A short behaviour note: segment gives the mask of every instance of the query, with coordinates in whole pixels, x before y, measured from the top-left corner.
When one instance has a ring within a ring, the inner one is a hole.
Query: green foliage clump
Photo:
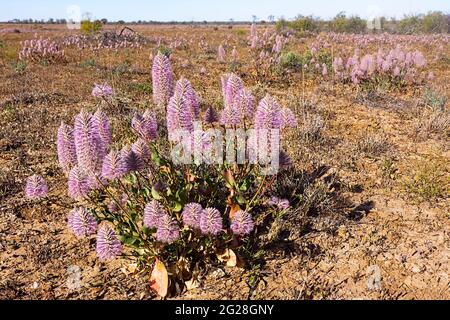
[[[355,16],[348,17],[343,13],[339,13],[331,22],[331,27],[332,31],[342,33],[362,33],[366,30],[367,22],[359,17]]]
[[[307,32],[315,32],[319,30],[319,22],[314,17],[310,16],[300,16],[302,15],[298,16],[292,21],[288,23],[288,26],[292,29],[302,34],[306,33]]]
[[[296,70],[301,69],[301,68],[303,64],[303,57],[299,54],[295,52],[291,51],[281,53],[279,65],[282,69],[287,69]]]
[[[92,21],[90,20],[83,20],[81,23],[81,29],[83,33],[88,34],[93,34],[98,32],[102,30],[103,26],[102,22],[99,20]]]

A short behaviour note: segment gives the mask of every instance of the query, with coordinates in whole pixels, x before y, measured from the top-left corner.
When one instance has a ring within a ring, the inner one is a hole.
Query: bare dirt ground
[[[215,49],[230,34],[235,38],[242,68],[239,72],[249,89],[272,92],[282,103],[296,110],[299,118],[308,110],[320,115],[326,123],[321,140],[310,144],[296,138],[295,131],[288,149],[298,167],[309,172],[322,168],[317,178],[329,187],[328,213],[303,217],[301,221],[281,221],[275,240],[265,247],[262,264],[251,269],[229,269],[218,265],[211,268],[200,281],[199,286],[177,298],[190,299],[450,299],[449,139],[448,133],[417,134],[417,125],[427,120],[422,98],[423,88],[370,98],[348,86],[309,81],[302,87],[300,75],[293,75],[290,80],[261,83],[252,76],[245,63],[249,54],[239,28],[214,27],[196,28],[188,27],[136,27],[147,36],[184,37],[193,40],[187,49],[174,49],[173,54],[174,72],[178,78],[183,74],[190,80],[202,99],[202,106],[215,105],[220,98],[220,76],[228,67],[217,63],[215,53],[203,53],[196,44],[203,38]],[[18,26],[22,33],[5,33],[0,36],[3,45],[0,66],[0,299],[148,299],[154,297],[148,286],[148,275],[125,275],[129,261],[118,260],[104,265],[96,259],[94,239],[77,240],[66,228],[66,216],[72,205],[66,194],[66,180],[57,163],[55,140],[60,120],[71,121],[82,107],[94,109],[95,102],[90,93],[95,82],[109,82],[126,105],[120,114],[114,111],[116,127],[128,122],[131,113],[127,108],[141,109],[151,103],[151,94],[144,89],[151,84],[151,65],[148,57],[155,43],[140,50],[124,50],[117,53],[68,50],[68,63],[47,66],[28,64],[24,73],[14,69],[20,40],[32,39],[34,32],[57,39],[69,33],[61,27],[48,26],[42,27]],[[33,173],[44,174],[50,187],[50,194],[42,203],[25,200],[23,189],[26,178]],[[449,95],[448,45],[446,46],[447,62],[430,64],[435,74],[433,89],[443,95]],[[70,281],[73,269],[80,273],[81,286],[72,287]],[[385,137],[373,148],[367,147],[368,137]],[[305,50],[305,44],[301,42],[291,50]],[[85,66],[88,59],[96,59],[92,66]],[[309,124],[300,121],[299,130]],[[206,67],[206,74],[199,73],[202,67]]]

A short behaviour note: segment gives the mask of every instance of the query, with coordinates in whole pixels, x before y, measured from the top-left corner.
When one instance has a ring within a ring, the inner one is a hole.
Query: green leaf
[[[176,202],[174,207],[171,209],[175,212],[181,212],[182,208],[183,208],[181,204],[177,202]]]
[[[158,193],[154,187],[152,187],[151,194],[152,194],[152,198],[156,200],[160,200],[163,199],[161,195]]]
[[[246,204],[246,200],[245,197],[241,196],[243,195],[238,195],[237,197],[236,195],[236,200],[237,200],[239,204],[243,205]]]

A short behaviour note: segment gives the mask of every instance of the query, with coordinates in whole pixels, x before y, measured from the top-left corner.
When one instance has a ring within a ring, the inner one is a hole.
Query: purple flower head
[[[277,207],[280,210],[285,210],[289,208],[290,206],[289,201],[286,199],[281,199],[277,197],[273,197],[268,201],[268,205]]]
[[[275,99],[269,95],[266,95],[266,97],[260,101],[256,112],[255,119],[255,129],[280,129],[283,123],[281,109]]]
[[[237,212],[236,212],[232,220],[231,225],[231,230],[232,230],[234,234],[242,236],[250,234],[253,231],[254,227],[254,223],[253,221],[250,213],[241,210]]]
[[[101,84],[99,84],[95,83],[94,86],[92,93],[93,96],[97,98],[107,98],[112,96],[113,94],[112,88],[107,83]]]
[[[244,88],[244,85],[242,80],[237,75],[233,74],[228,74],[228,75],[221,76],[223,96],[224,94],[225,107],[232,105],[238,96]]]
[[[138,114],[135,115],[132,120],[132,127],[144,140],[149,141],[156,140],[158,136],[158,129],[157,125],[156,114],[147,109],[142,116]]]
[[[292,111],[292,110],[286,107],[281,109],[282,128],[287,128],[285,127],[293,128],[297,127],[297,121],[296,117]]]
[[[183,222],[184,224],[190,227],[198,229],[200,228],[200,217],[202,213],[203,209],[201,205],[197,203],[190,203],[184,207],[183,214],[182,212]]]
[[[75,118],[74,133],[75,143],[78,165],[89,171],[95,172],[101,169],[102,164],[105,153],[105,149],[94,130],[92,115],[84,110],[82,110]]]
[[[233,64],[234,63],[238,62],[237,61],[237,52],[236,47],[234,47],[231,54]]]
[[[200,108],[196,92],[194,90],[192,87],[191,83],[185,78],[181,78],[177,83],[175,89],[175,95],[184,96],[188,105],[188,107],[191,111],[191,116],[194,122],[195,121],[200,119]]]
[[[180,235],[180,231],[177,223],[170,215],[166,214],[164,214],[160,219],[156,234],[156,237],[157,241],[168,244],[172,243],[179,239]]]
[[[79,166],[74,166],[69,174],[68,181],[68,189],[70,197],[76,200],[80,200],[86,197],[89,193],[89,192],[93,190],[93,183],[92,179],[88,173]]]
[[[145,162],[150,160],[151,156],[150,149],[147,144],[143,139],[138,139],[132,146],[132,150],[141,160]]]
[[[112,180],[121,178],[124,176],[125,172],[126,169],[125,164],[122,158],[121,153],[115,151],[111,151],[104,159],[102,169],[102,177],[108,180]]]
[[[157,201],[156,200],[152,200],[151,202],[147,204],[144,210],[144,214],[143,221],[145,227],[152,229],[150,228],[155,228],[159,227],[160,222],[163,216],[167,215],[167,214],[163,206]]]
[[[161,107],[166,105],[173,94],[173,75],[169,58],[160,52],[154,57],[153,62],[152,72],[153,88],[153,99],[155,104]]]
[[[127,174],[131,172],[144,170],[145,164],[143,160],[138,154],[133,151],[131,146],[124,146],[120,153],[124,163],[124,174]]]
[[[237,98],[239,106],[240,106],[241,110],[244,115],[246,119],[250,119],[253,120],[255,111],[254,98],[252,94],[248,91],[244,89],[240,93]]]
[[[204,121],[209,124],[215,123],[219,121],[219,117],[218,117],[217,113],[213,107],[208,107],[208,108],[205,113],[204,117]]]
[[[220,120],[221,125],[228,127],[239,126],[243,117],[240,106],[236,103],[231,103],[233,104],[226,105],[226,106],[222,112]]]
[[[224,49],[222,45],[219,45],[218,50],[218,61],[222,63],[226,62],[226,54]]]
[[[74,140],[73,129],[70,125],[66,125],[63,121],[58,129],[57,140],[57,148],[58,158],[60,165],[64,172],[68,173],[72,167],[77,164],[77,159]]]
[[[216,235],[222,231],[223,225],[222,217],[220,213],[217,209],[213,208],[207,208],[202,211],[202,213],[200,217],[200,229],[203,234],[208,235]]]
[[[68,220],[68,225],[71,231],[78,237],[83,237],[95,234],[97,229],[97,222],[93,215],[85,208],[79,207],[74,209],[69,213]]]
[[[27,179],[25,190],[26,197],[33,200],[45,197],[48,193],[48,187],[46,182],[42,176],[36,174],[31,176]]]
[[[322,74],[323,76],[327,76],[328,74],[328,70],[326,64],[323,64],[322,67]]]
[[[94,114],[92,118],[92,131],[95,138],[100,152],[106,154],[109,147],[112,141],[112,135],[109,120],[106,114],[99,108]]]
[[[97,234],[97,239],[96,250],[98,258],[102,261],[107,261],[111,260],[121,253],[123,249],[122,244],[118,238],[116,233],[108,224],[104,224],[99,227]]]
[[[167,120],[167,125],[169,140],[173,140],[174,135],[176,130],[182,130],[192,132],[194,128],[192,114],[189,103],[185,95],[174,95],[170,100],[167,108],[167,112],[166,116]]]

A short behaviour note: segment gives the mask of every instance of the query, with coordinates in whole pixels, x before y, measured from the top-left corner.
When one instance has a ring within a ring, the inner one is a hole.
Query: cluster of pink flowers
[[[267,71],[273,66],[279,62],[280,55],[282,51],[286,44],[290,41],[290,36],[286,37],[275,33],[270,33],[267,28],[262,35],[259,35],[256,27],[253,23],[250,30],[250,35],[248,39],[251,49],[255,51],[255,53],[257,68]]]
[[[424,56],[420,51],[404,51],[398,46],[387,53],[381,49],[375,54],[368,54],[361,56],[359,51],[356,51],[354,55],[348,58],[345,63],[341,57],[336,57],[333,62],[333,68],[335,75],[338,80],[345,81],[349,80],[355,84],[358,84],[365,80],[370,80],[379,77],[387,76],[392,79],[403,79],[411,83],[423,80],[419,77],[419,73],[427,66],[427,61]]]
[[[56,42],[49,39],[44,39],[41,37],[30,40],[26,40],[21,43],[21,48],[19,52],[19,59],[24,60],[36,62],[46,61],[51,63],[56,62],[64,61],[65,57],[65,53]]]

